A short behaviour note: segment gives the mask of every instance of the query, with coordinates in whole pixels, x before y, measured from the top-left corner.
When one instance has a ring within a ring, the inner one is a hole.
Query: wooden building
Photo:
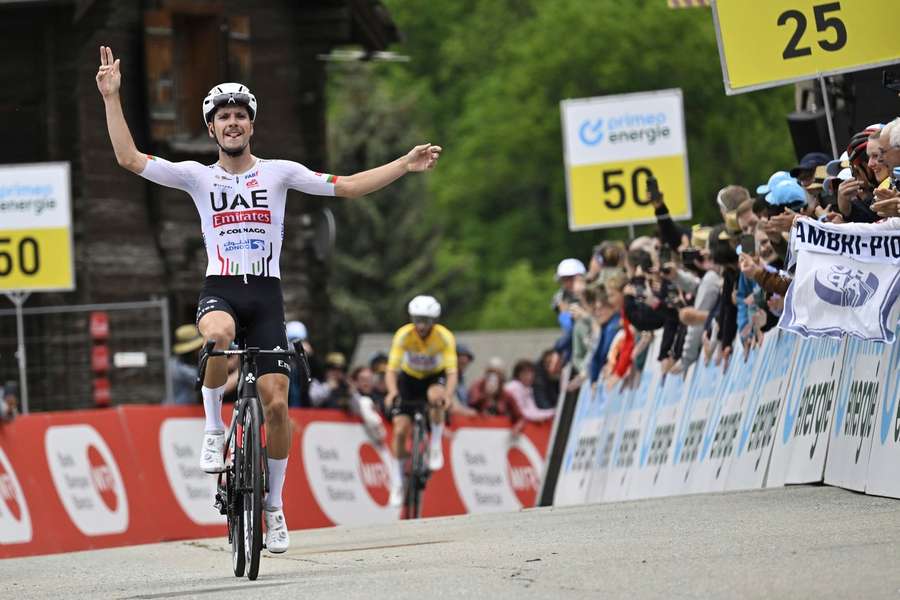
[[[259,100],[259,117],[251,147],[256,156],[297,160],[316,170],[327,170],[325,104],[326,62],[318,58],[338,47],[352,45],[370,51],[384,50],[398,35],[385,7],[377,0],[257,0],[253,2],[193,0],[53,0],[0,2],[0,46],[2,50],[0,102],[0,164],[60,161],[71,162],[74,241],[77,289],[73,292],[36,294],[27,305],[81,304],[144,300],[154,296],[168,297],[172,326],[192,321],[206,265],[198,217],[190,198],[182,192],[157,186],[118,167],[107,133],[103,103],[95,84],[100,45],[110,45],[121,60],[124,113],[140,150],[174,160],[214,161],[217,152],[202,123],[201,102],[209,88],[223,81],[241,81],[250,87]],[[311,242],[325,200],[291,192],[281,261],[287,317],[306,320],[314,340],[323,343],[328,331],[328,266]]]

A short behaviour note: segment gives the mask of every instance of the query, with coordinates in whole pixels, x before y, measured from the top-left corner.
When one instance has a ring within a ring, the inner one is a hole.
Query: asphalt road
[[[115,598],[130,599],[181,598],[393,598],[641,598],[900,598],[900,501],[867,496],[829,487],[791,487],[782,489],[682,497],[501,514],[465,516],[360,528],[339,528],[292,532],[292,549],[281,557],[266,556],[256,582],[235,578],[230,571],[230,554],[223,538],[159,544],[0,561],[0,598]]]

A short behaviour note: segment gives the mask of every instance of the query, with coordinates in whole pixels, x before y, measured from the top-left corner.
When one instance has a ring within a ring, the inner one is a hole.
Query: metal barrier
[[[23,308],[27,370],[26,375],[28,396],[22,404],[24,411],[64,410],[96,407],[98,380],[102,380],[103,394],[108,389],[109,404],[158,403],[171,396],[168,358],[170,354],[170,328],[167,301],[161,298],[143,302]],[[16,310],[0,310],[0,382],[19,380],[20,372],[15,358],[17,349]],[[93,313],[102,313],[107,330],[100,344],[90,331]],[[98,345],[104,346],[101,351],[96,350]]]

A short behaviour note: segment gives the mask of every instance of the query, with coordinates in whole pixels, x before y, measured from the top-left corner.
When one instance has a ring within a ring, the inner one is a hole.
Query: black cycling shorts
[[[417,411],[422,412],[427,417],[427,411],[423,409],[427,406],[427,390],[432,385],[446,385],[446,377],[444,371],[420,379],[409,375],[405,372],[401,371],[398,376],[398,389],[399,397],[395,402],[391,412],[391,416],[406,415],[412,419]]]
[[[285,331],[283,299],[279,278],[247,275],[245,284],[243,276],[207,276],[200,294],[196,319],[198,326],[201,317],[212,311],[224,311],[234,319],[238,337],[243,333],[243,343],[248,347],[258,347],[262,349],[289,348]],[[257,374],[280,373],[289,376],[291,369],[289,357],[259,355],[257,359]]]

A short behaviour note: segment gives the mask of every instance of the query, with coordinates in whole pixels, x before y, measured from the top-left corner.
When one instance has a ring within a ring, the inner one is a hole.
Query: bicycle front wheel
[[[263,460],[261,432],[260,430],[262,421],[258,403],[250,403],[244,414],[243,431],[243,511],[242,515],[244,534],[244,543],[247,567],[247,577],[251,580],[255,580],[258,574],[262,544],[263,478]]]

